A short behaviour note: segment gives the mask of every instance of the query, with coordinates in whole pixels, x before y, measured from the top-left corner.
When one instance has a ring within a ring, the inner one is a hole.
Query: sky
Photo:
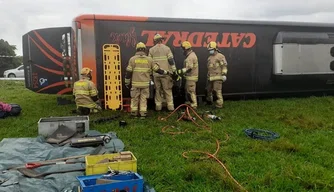
[[[332,22],[334,26],[334,0],[232,0],[228,1],[224,0],[211,0],[207,1],[199,0],[165,0],[167,1],[151,0],[73,0],[0,0],[0,39],[4,39],[13,45],[17,46],[17,55],[22,55],[22,35],[34,29],[53,27],[71,26],[71,22],[73,18],[81,14],[102,14],[123,15],[161,17],[196,18],[211,19],[231,19],[254,20],[293,21],[322,22]]]

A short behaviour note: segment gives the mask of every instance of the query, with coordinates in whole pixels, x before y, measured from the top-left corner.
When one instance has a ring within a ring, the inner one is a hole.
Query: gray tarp
[[[21,166],[28,162],[39,161],[87,154],[91,153],[96,149],[92,147],[74,148],[67,145],[59,147],[46,143],[44,138],[40,137],[35,138],[5,138],[0,143],[0,181],[8,180],[1,185],[0,186],[0,192],[60,192],[70,192],[74,188],[80,184],[75,177],[84,175],[84,171],[64,173],[62,174],[54,174],[48,175],[43,178],[29,178],[22,175],[19,171],[13,170],[2,172],[7,168],[15,166]],[[35,168],[34,170],[42,173],[51,171],[68,170],[80,168],[85,168],[85,163],[78,163],[76,164],[54,165]],[[124,150],[124,144],[121,140],[117,138],[116,134],[112,132],[112,140],[100,153],[107,151],[112,152],[116,150],[118,152]],[[77,160],[84,160],[84,158],[76,159]]]

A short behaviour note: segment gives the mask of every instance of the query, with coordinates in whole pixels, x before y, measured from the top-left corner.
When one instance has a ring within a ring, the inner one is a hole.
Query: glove
[[[128,88],[129,90],[130,80],[131,79],[125,79],[125,84],[126,88]]]
[[[180,81],[181,77],[178,75],[177,74],[176,80],[177,82]]]
[[[102,109],[101,105],[98,105],[97,108],[97,110],[101,111]]]
[[[171,73],[169,71],[165,70],[164,69],[164,74],[167,75],[171,75]]]
[[[98,100],[95,102],[100,108],[102,106],[101,102],[102,101]]]
[[[225,82],[227,78],[228,77],[224,76],[222,77],[223,81],[224,82]]]
[[[178,69],[177,72],[178,75],[182,75],[183,74],[182,69]]]
[[[181,77],[176,73],[178,72],[174,72],[172,75],[172,79],[175,81],[179,81]]]

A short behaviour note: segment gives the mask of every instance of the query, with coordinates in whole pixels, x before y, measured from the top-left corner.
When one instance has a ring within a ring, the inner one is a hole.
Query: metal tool
[[[103,175],[103,179],[104,177],[108,177],[109,175],[109,177],[115,175],[124,175],[132,173],[131,171],[120,171],[111,169],[108,165],[108,171],[106,175]]]
[[[47,175],[53,174],[64,173],[70,172],[85,171],[85,168],[83,168],[71,170],[56,171],[52,172],[41,173],[32,169],[24,168],[18,168],[17,170],[23,174],[24,175],[31,178],[39,178],[43,177]]]
[[[25,167],[29,169],[33,169],[38,167],[50,165],[54,165],[69,164],[84,163],[86,162],[84,161],[69,162],[65,161],[61,161],[59,162],[48,162],[40,163],[36,162],[26,163]]]
[[[65,157],[63,158],[53,159],[42,161],[38,161],[32,163],[49,163],[53,162],[53,163],[61,161],[66,161],[66,160],[82,158],[86,156],[93,155],[98,155],[101,150],[103,146],[99,145],[101,146],[99,146],[95,149],[94,150],[92,153],[88,154],[81,155],[75,156]],[[24,163],[24,165],[7,168],[6,170],[3,170],[3,172],[7,170],[10,170],[15,169],[13,170],[20,168],[26,168]]]

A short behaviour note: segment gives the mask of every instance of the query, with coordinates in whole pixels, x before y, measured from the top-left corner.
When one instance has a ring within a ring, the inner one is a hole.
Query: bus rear
[[[58,95],[66,94],[71,92],[71,82],[72,76],[70,63],[71,49],[71,27],[60,27],[58,28],[50,28],[36,29],[29,32],[22,36],[23,44],[23,62],[25,74],[25,85],[28,89],[37,93],[52,94],[60,94]]]

